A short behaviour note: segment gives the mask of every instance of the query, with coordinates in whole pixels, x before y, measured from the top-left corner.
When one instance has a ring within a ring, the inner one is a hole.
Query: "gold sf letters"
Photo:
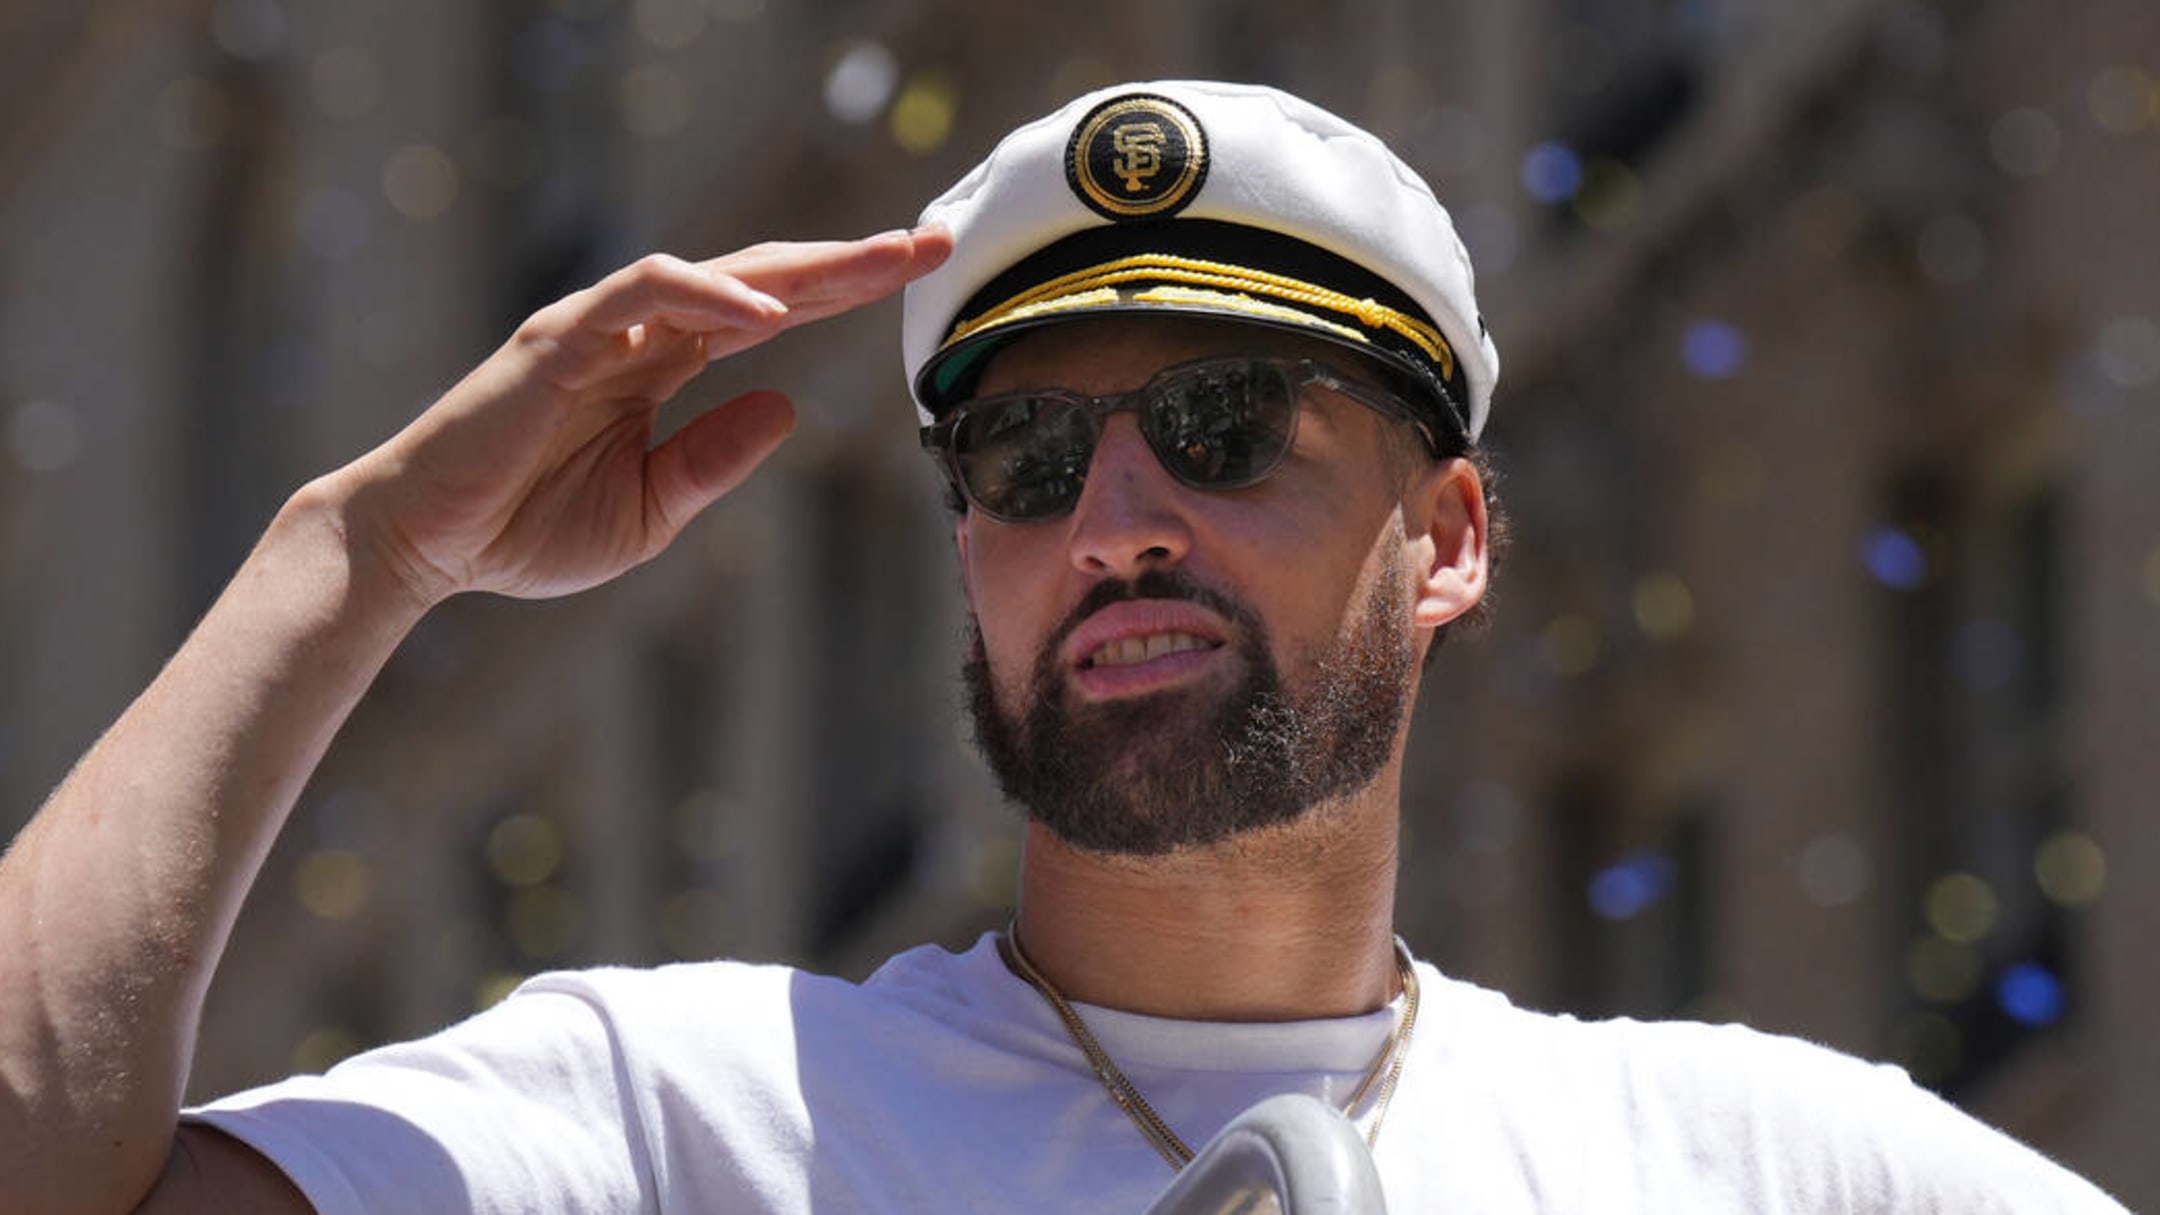
[[[1161,171],[1160,150],[1166,139],[1162,127],[1156,122],[1136,122],[1118,125],[1111,131],[1113,147],[1118,155],[1113,165],[1113,172],[1122,179],[1127,193],[1139,193],[1145,188],[1147,180]]]

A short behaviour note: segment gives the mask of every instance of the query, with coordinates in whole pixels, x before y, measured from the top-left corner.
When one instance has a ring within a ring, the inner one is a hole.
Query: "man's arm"
[[[775,392],[752,393],[708,411],[653,448],[656,411],[709,362],[793,326],[873,301],[939,262],[951,243],[941,230],[832,243],[758,246],[702,265],[651,257],[537,313],[500,349],[390,442],[297,492],[169,665],[86,756],[0,860],[0,1188],[11,1211],[128,1211],[157,1189],[150,1210],[187,1209],[189,1193],[214,1201],[224,1177],[266,1186],[266,1163],[214,1132],[174,1132],[204,994],[243,898],[308,775],[390,653],[431,605],[466,589],[542,598],[599,584],[656,555],[696,513],[743,480],[792,429],[792,406]]]

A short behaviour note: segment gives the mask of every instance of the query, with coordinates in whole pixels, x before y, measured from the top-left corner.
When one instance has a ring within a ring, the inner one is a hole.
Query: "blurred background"
[[[651,248],[704,256],[764,238],[853,235],[902,224],[1011,127],[1114,79],[1203,74],[1286,86],[1377,131],[1437,186],[1472,249],[1505,367],[1491,433],[1516,531],[1490,631],[1453,641],[1426,681],[1407,800],[1402,932],[1443,967],[1544,1009],[1743,1020],[1889,1061],[2143,1206],[2160,1208],[2160,974],[2157,970],[2160,633],[2160,10],[2146,0],[1610,0],[1102,3],[1057,7],[931,0],[392,0],[339,6],[264,0],[15,0],[0,9],[0,819],[9,835],[172,650],[291,489],[385,438],[538,306]],[[565,602],[452,601],[405,644],[311,785],[253,897],[212,997],[193,1091],[212,1095],[461,1018],[540,968],[742,955],[861,974],[907,943],[963,944],[1007,916],[1019,834],[970,753],[958,707],[959,595],[933,474],[914,446],[891,303],[721,364],[688,392],[691,408],[761,384],[791,391],[804,422],[778,460],[651,567]]]

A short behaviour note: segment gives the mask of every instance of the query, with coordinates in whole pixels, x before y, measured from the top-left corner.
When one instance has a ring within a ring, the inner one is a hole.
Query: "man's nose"
[[[1192,536],[1185,508],[1186,496],[1196,492],[1179,483],[1161,466],[1131,416],[1120,414],[1108,418],[1070,522],[1070,552],[1074,567],[1091,576],[1132,578],[1147,569],[1173,566],[1183,561],[1191,550]]]

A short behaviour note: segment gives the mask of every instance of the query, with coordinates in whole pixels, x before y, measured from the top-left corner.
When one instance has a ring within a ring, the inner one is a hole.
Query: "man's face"
[[[1368,786],[1394,762],[1422,648],[1410,615],[1417,577],[1406,543],[1398,478],[1388,474],[1386,420],[1325,389],[1307,388],[1294,446],[1273,476],[1245,490],[1202,491],[1179,484],[1154,459],[1129,412],[1110,416],[1075,510],[1055,519],[1013,525],[968,512],[958,535],[976,635],[966,673],[979,741],[1005,793],[1066,842],[1092,851],[1141,855],[1212,843],[1279,822]],[[1140,386],[1162,367],[1221,354],[1309,355],[1355,375],[1355,360],[1329,346],[1235,323],[1107,319],[1058,325],[1017,341],[986,368],[980,392],[1056,386],[1100,395]]]

